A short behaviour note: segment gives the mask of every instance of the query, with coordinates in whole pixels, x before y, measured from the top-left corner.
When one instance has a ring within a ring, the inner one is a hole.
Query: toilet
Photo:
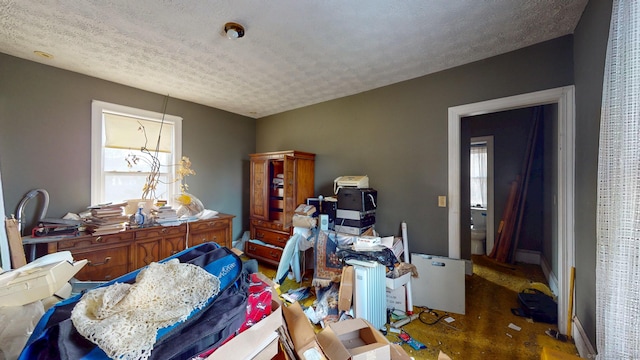
[[[486,208],[478,207],[471,207],[471,253],[475,255],[480,255],[485,253],[486,227],[486,214],[487,216]]]

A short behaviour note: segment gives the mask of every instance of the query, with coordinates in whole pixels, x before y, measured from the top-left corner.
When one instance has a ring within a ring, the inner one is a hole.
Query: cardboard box
[[[386,277],[386,287],[390,289],[395,289],[408,283],[411,277],[411,273],[407,273],[397,278],[392,278]]]
[[[294,345],[295,351],[300,360],[351,360],[373,359],[409,360],[411,359],[401,346],[391,343],[377,330],[365,320],[361,319],[344,320],[336,323],[332,323],[318,334],[315,333],[313,325],[309,321],[300,305],[296,302],[283,308],[283,313],[290,336]],[[368,341],[368,345],[363,343]]]
[[[272,281],[262,274],[258,273],[260,279],[270,285],[272,289],[272,311],[270,315],[260,321],[236,336],[225,344],[220,347],[206,359],[209,360],[248,359],[254,359],[264,351],[266,355],[270,355],[269,348],[273,349],[274,335],[276,344],[278,341],[277,329],[283,324],[282,303]],[[277,345],[275,347],[277,354]],[[274,353],[271,357],[276,356]]]
[[[277,332],[274,332],[269,335],[269,338],[272,338],[268,343],[267,345],[263,347],[262,344],[257,348],[263,348],[254,355],[249,357],[252,360],[270,360],[277,355],[279,347],[279,336]]]
[[[373,359],[382,360],[389,360],[391,352],[390,348],[390,344],[386,337],[365,320],[358,318],[331,323],[317,335],[317,341],[329,360],[344,360],[342,359],[359,360]]]

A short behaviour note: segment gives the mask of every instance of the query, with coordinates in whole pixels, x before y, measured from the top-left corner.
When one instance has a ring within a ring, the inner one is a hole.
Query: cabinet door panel
[[[157,238],[146,241],[136,241],[135,245],[136,262],[135,260],[134,268],[138,268],[143,267],[148,265],[152,262],[156,262],[160,260],[160,253],[161,239]]]
[[[290,156],[285,156],[284,161],[284,203],[283,216],[280,220],[283,224],[285,229],[291,226],[292,218],[295,208],[297,207],[295,195],[296,187],[295,183],[296,177],[295,165],[296,161],[294,157]]]
[[[179,252],[185,249],[185,235],[177,235],[179,236],[167,237],[163,239],[162,248],[162,252],[161,256],[163,259],[170,256],[174,255]]]
[[[264,219],[268,219],[268,194],[269,184],[266,183],[268,175],[267,172],[267,160],[254,160],[251,164],[251,180],[250,215],[253,217]]]

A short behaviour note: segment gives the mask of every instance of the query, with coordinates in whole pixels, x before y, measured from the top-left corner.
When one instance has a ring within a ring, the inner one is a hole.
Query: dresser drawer
[[[215,219],[199,221],[194,223],[189,223],[188,226],[190,232],[194,232],[210,230],[219,229],[226,229],[229,225],[229,220],[221,220],[213,218]]]
[[[214,229],[207,231],[192,231],[189,235],[189,247],[194,246],[202,244],[206,242],[215,242],[222,246],[227,246],[226,235],[226,229]]]
[[[95,236],[84,236],[77,238],[59,241],[57,247],[58,251],[67,250],[87,248],[106,245],[109,246],[124,242],[130,242],[134,237],[134,232],[127,231],[107,235]]]
[[[99,250],[73,251],[72,255],[75,260],[87,259],[88,263],[75,276],[78,280],[85,281],[107,281],[112,280],[129,272],[129,267],[131,251],[131,246],[128,244],[121,246],[115,246]]]
[[[279,263],[282,253],[283,249],[259,244],[251,242],[246,242],[245,248],[245,252],[248,257],[255,258],[276,265]]]
[[[250,221],[250,225],[274,230],[279,230],[285,232],[284,225],[280,222],[275,222],[264,220],[252,218]]]
[[[281,232],[263,228],[255,226],[252,239],[260,240],[266,243],[280,247],[284,247],[286,243],[290,238],[290,234],[287,232]]]
[[[155,238],[160,238],[162,237],[176,235],[185,233],[186,225],[183,224],[178,226],[167,226],[169,227],[161,226],[156,226],[139,230],[135,232],[135,239],[137,240]]]

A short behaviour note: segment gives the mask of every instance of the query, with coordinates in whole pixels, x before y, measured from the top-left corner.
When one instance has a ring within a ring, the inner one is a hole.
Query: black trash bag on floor
[[[381,264],[385,266],[390,270],[393,270],[396,264],[399,264],[399,262],[392,250],[385,248],[381,250],[369,251],[356,251],[352,249],[348,248],[342,249],[339,248],[336,253],[339,259],[344,263],[352,259],[364,261],[376,261]]]

